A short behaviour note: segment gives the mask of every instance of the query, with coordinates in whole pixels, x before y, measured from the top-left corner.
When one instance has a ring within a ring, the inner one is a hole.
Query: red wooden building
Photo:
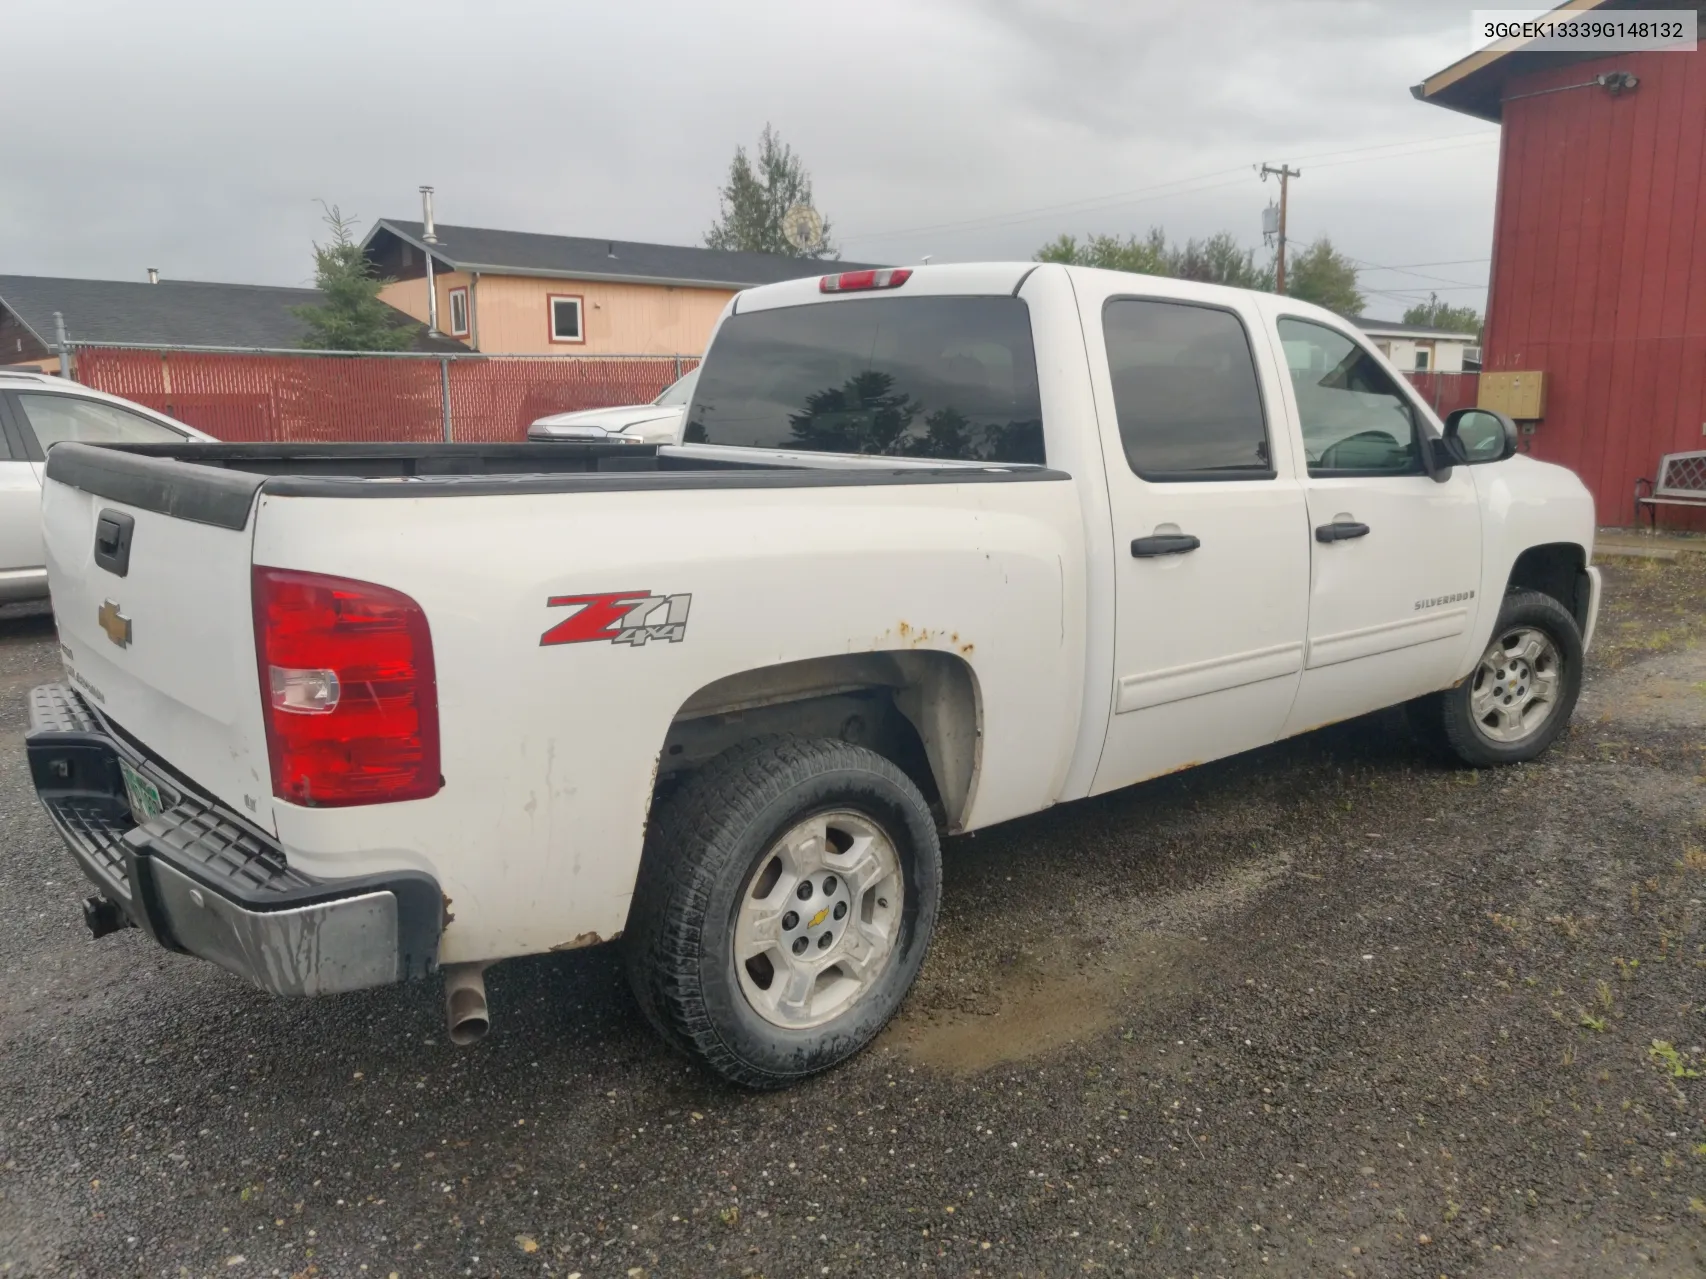
[[[1664,453],[1706,448],[1706,49],[1595,55],[1517,51],[1476,53],[1413,88],[1416,98],[1503,125],[1483,375],[1532,370],[1545,374],[1544,407],[1527,441],[1534,456],[1574,468],[1594,492],[1602,525],[1630,525],[1636,479],[1653,476]],[[1696,9],[1664,0],[1571,0],[1565,10]],[[1706,529],[1706,512],[1661,507],[1660,523]]]

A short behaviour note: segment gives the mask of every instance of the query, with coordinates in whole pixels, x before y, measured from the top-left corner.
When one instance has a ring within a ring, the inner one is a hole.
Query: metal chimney
[[[428,297],[429,323],[429,335],[439,336],[438,309],[432,248],[437,242],[434,224],[432,203],[433,186],[423,185],[419,189],[422,196],[423,224],[423,242],[426,247],[425,255],[425,268]]]
[[[158,268],[150,267],[146,269],[149,284],[157,284],[159,281],[159,273]]]
[[[418,188],[423,198],[423,241],[429,245],[437,243],[435,231],[433,211],[433,196],[434,188],[429,185],[424,185]]]

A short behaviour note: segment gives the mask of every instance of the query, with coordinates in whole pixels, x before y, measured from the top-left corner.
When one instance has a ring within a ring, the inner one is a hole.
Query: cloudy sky
[[[294,0],[266,5],[225,0],[85,0],[5,9],[5,128],[0,130],[0,272],[140,279],[149,265],[174,278],[307,284],[321,197],[359,219],[418,216],[418,185],[434,183],[442,223],[695,244],[717,214],[717,193],[736,143],[751,144],[768,120],[805,159],[844,256],[866,260],[1025,258],[1058,233],[1141,233],[1154,224],[1181,238],[1226,229],[1258,245],[1261,209],[1276,193],[1251,171],[1262,160],[1302,167],[1290,204],[1294,241],[1325,234],[1363,264],[1370,313],[1395,317],[1418,292],[1483,305],[1497,155],[1497,127],[1413,101],[1407,87],[1467,53],[1471,5],[1418,0],[799,0],[699,0]]]

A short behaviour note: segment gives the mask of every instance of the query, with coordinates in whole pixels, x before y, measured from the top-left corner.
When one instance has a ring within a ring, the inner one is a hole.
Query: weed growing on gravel
[[[1579,1025],[1592,1030],[1597,1033],[1603,1033],[1606,1028],[1606,1021],[1602,1018],[1595,1017],[1584,1010],[1579,1010]]]
[[[1667,1041],[1655,1039],[1651,1044],[1648,1054],[1654,1064],[1668,1070],[1672,1078],[1701,1078],[1701,1072],[1688,1066],[1674,1045]]]

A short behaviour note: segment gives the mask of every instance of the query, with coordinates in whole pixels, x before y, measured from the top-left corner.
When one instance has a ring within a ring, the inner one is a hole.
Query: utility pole
[[[1301,171],[1291,169],[1284,165],[1276,167],[1264,163],[1259,170],[1263,181],[1270,175],[1278,175],[1280,182],[1280,192],[1276,268],[1276,292],[1282,295],[1286,293],[1286,257],[1287,233],[1288,180],[1293,177],[1301,177]]]

